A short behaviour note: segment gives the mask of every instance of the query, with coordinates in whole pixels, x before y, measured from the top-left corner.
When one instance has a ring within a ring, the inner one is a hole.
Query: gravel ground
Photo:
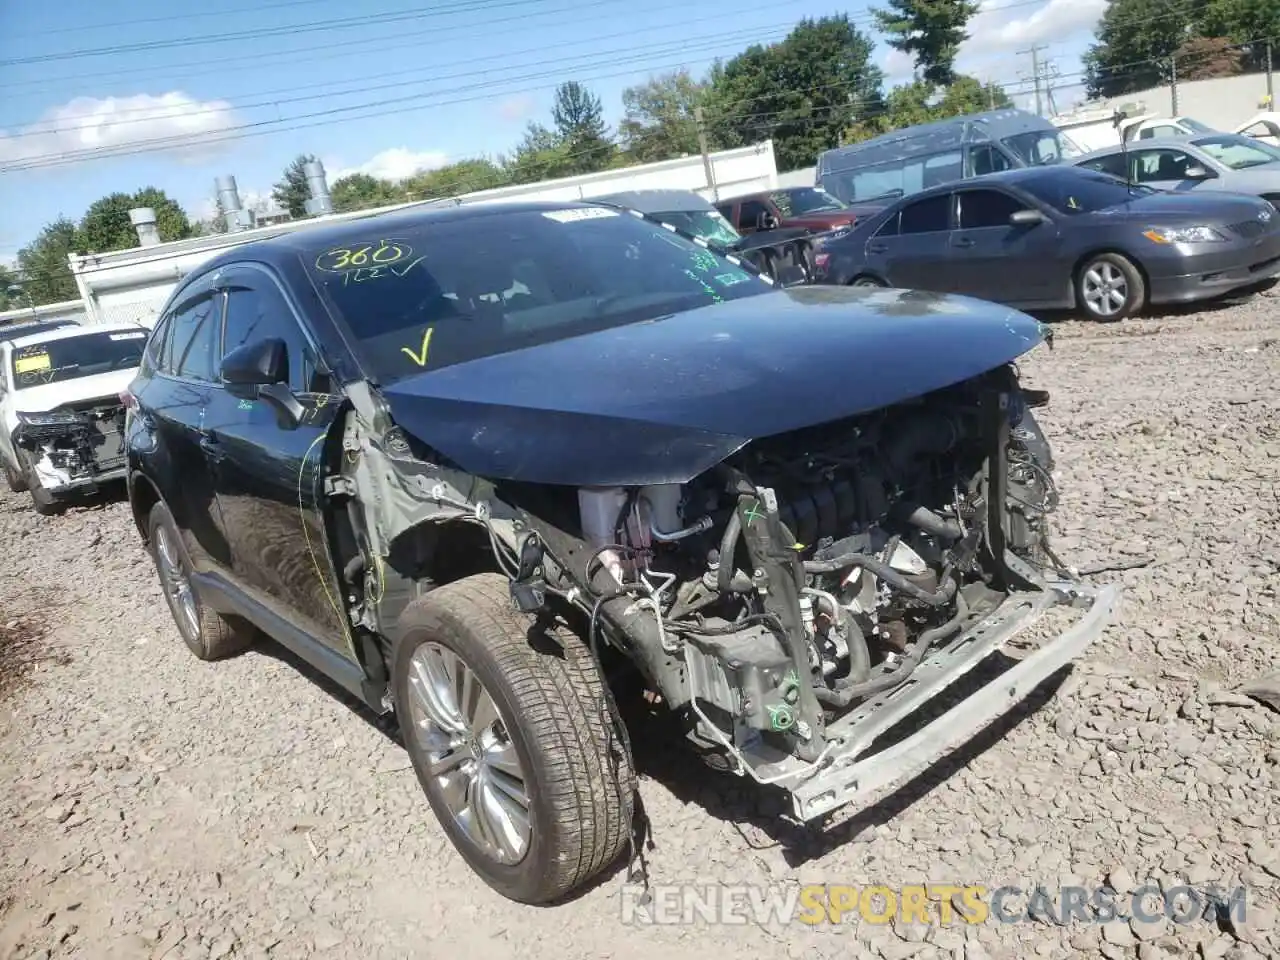
[[[564,907],[533,909],[502,901],[470,873],[434,823],[401,748],[360,713],[270,645],[218,665],[201,664],[181,645],[123,502],[116,500],[40,519],[23,496],[0,497],[0,626],[35,614],[48,628],[41,658],[27,644],[8,670],[23,672],[0,712],[0,958],[446,957],[707,957],[717,948],[743,956],[832,957],[1263,957],[1280,955],[1280,715],[1232,691],[1241,682],[1277,669],[1280,573],[1280,391],[1280,298],[1269,296],[1224,309],[1144,319],[1106,327],[1061,323],[1055,352],[1041,351],[1023,367],[1031,383],[1054,392],[1044,424],[1056,447],[1063,498],[1057,521],[1059,552],[1076,565],[1132,565],[1106,574],[1128,586],[1122,620],[1096,643],[1065,684],[900,794],[818,832],[780,829],[745,784],[685,762],[656,729],[635,735],[655,847],[648,856],[653,883],[904,884],[932,881],[1132,889],[1144,882],[1248,887],[1245,922],[1059,924],[1048,918],[1008,925],[780,927],[774,924],[625,926],[617,874]]]

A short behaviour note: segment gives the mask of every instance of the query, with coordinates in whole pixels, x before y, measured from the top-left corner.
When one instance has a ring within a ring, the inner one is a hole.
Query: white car
[[[130,324],[75,325],[0,338],[0,463],[11,491],[29,491],[36,511],[48,515],[67,495],[94,492],[101,484],[124,479],[126,467],[123,446],[125,408],[120,395],[135,377],[150,330],[142,325]]]
[[[1239,133],[1261,140],[1274,146],[1280,146],[1280,112],[1264,112],[1256,115],[1248,121],[1236,128],[1234,132]]]

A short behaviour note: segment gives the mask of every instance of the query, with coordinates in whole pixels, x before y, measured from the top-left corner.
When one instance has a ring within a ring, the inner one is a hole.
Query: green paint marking
[[[244,399],[238,400],[238,408],[242,410],[249,410],[253,409],[253,401]]]
[[[765,516],[763,512],[758,509],[759,505],[758,503],[753,505],[747,510],[745,515],[749,526],[756,520]]]

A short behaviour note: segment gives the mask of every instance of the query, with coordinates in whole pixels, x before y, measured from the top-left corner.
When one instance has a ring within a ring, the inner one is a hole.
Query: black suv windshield
[[[764,294],[774,288],[752,272],[651,222],[603,206],[514,212],[481,212],[390,231],[371,221],[367,234],[301,254],[304,267],[351,336],[371,374],[384,384],[421,372],[622,325],[649,320],[727,300]]]
[[[11,361],[13,381],[16,389],[31,387],[133,368],[139,365],[148,334],[145,330],[118,330],[78,334],[72,337],[49,340],[14,348]]]
[[[1083,151],[1065,134],[1060,131],[1033,131],[1007,137],[1002,140],[1003,144],[1010,149],[1028,166],[1036,166],[1056,164],[1067,158],[1082,155]]]
[[[1094,212],[1116,206],[1134,198],[1150,195],[1155,192],[1152,188],[1139,185],[1127,185],[1123,180],[1104,173],[1084,170],[1079,168],[1062,168],[1047,176],[1027,177],[1018,181],[1017,186],[1062,213],[1069,215]]]
[[[820,212],[835,212],[846,208],[846,204],[825,191],[817,188],[798,188],[769,194],[776,206],[787,216],[800,216]]]

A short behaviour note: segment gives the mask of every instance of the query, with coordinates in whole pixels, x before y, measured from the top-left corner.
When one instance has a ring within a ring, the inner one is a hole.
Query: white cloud
[[[886,81],[890,86],[910,82],[913,78],[915,67],[914,61],[911,55],[890,47],[882,58],[880,65],[886,76]]]
[[[519,122],[532,115],[537,108],[537,100],[533,95],[526,93],[520,93],[502,100],[497,106],[497,112],[502,119],[509,122]]]
[[[448,155],[441,151],[413,151],[406,148],[398,147],[380,152],[361,165],[354,167],[345,167],[338,163],[324,162],[327,179],[331,185],[341,178],[359,173],[386,180],[399,181],[420,172],[441,167],[449,162]]]
[[[208,142],[209,138],[236,125],[237,118],[231,104],[222,100],[201,101],[175,90],[155,97],[146,93],[128,97],[80,97],[46,111],[36,122],[15,131],[0,131],[0,162],[39,161],[64,158],[81,160],[94,158],[96,150],[107,156],[132,148],[172,151],[186,161],[207,155],[216,144]]]
[[[999,54],[1041,43],[1068,41],[1083,32],[1091,32],[1105,11],[1108,0],[1051,0],[1024,16],[1011,15],[1009,4],[998,0],[983,0],[978,13],[969,23],[970,39],[961,47],[960,56],[974,58],[984,55]]]

